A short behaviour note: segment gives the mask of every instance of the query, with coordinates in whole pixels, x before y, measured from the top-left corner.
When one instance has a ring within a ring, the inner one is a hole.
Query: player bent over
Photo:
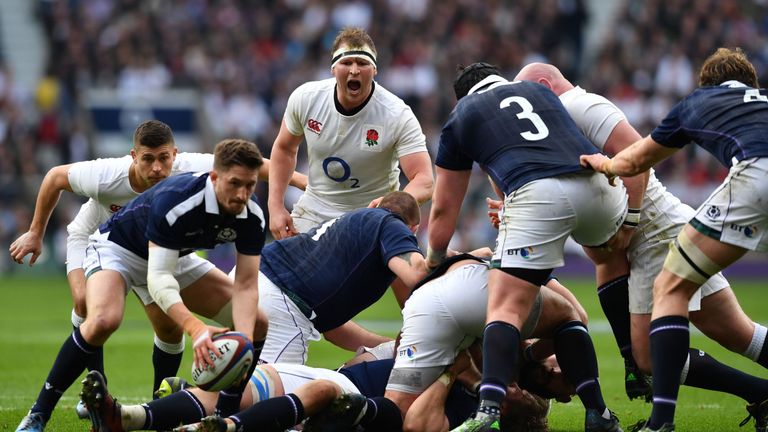
[[[35,404],[16,431],[42,431],[62,393],[72,384],[122,321],[126,294],[130,286],[142,295],[151,297],[175,323],[183,328],[193,339],[195,362],[211,362],[207,351],[213,351],[212,335],[225,329],[206,325],[190,312],[214,319],[247,335],[259,351],[266,333],[266,319],[258,310],[258,274],[261,250],[265,236],[264,215],[253,195],[262,158],[255,144],[241,140],[224,140],[215,147],[213,170],[209,173],[186,174],[173,177],[152,188],[129,203],[117,213],[91,237],[84,264],[88,278],[86,286],[87,319],[64,343]],[[210,249],[223,242],[234,242],[237,250],[238,270],[233,281],[209,262],[191,252],[197,249]],[[236,410],[245,384],[245,379],[238,387],[221,393],[217,408],[226,413]],[[213,288],[217,295],[209,295]]]

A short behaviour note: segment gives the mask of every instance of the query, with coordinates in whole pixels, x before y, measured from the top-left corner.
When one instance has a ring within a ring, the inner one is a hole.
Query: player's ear
[[[137,156],[138,156],[134,147],[130,150],[130,154],[132,158],[134,163],[137,161]]]
[[[212,182],[216,182],[218,179],[218,172],[214,169],[215,170],[211,170],[209,175]]]

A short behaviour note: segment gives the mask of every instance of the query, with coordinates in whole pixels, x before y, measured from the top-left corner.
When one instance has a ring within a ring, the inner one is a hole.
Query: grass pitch
[[[65,277],[31,277],[26,274],[17,276],[0,276],[0,400],[0,431],[13,431],[34,400],[62,343],[71,331],[69,319],[71,302]],[[105,346],[105,360],[110,389],[122,402],[137,403],[151,398],[152,368],[151,364],[152,330],[136,299],[132,295],[128,297],[124,323]],[[630,402],[623,392],[623,364],[599,306],[591,281],[564,278],[563,282],[574,291],[590,315],[590,327],[598,356],[602,389],[608,406],[616,412],[624,428],[649,415],[651,406],[637,400]],[[744,401],[731,395],[683,387],[678,402],[676,421],[678,431],[753,431],[753,422],[740,429],[737,424],[746,416]],[[761,283],[733,280],[735,291],[745,311],[755,320],[764,324],[768,323],[768,311],[765,307],[768,295]],[[47,431],[68,431],[89,430],[89,424],[75,418],[74,409],[80,389],[79,380],[63,397],[48,426]],[[391,295],[361,315],[358,321],[370,329],[393,335],[400,315]],[[759,377],[768,378],[768,371],[743,357],[725,350],[699,334],[693,333],[692,345],[707,352],[722,362]],[[554,403],[550,419],[551,431],[583,431],[584,413],[580,403],[577,399],[567,404]],[[311,346],[310,365],[335,368],[352,355],[323,341]],[[188,348],[179,374],[189,380],[191,355]]]

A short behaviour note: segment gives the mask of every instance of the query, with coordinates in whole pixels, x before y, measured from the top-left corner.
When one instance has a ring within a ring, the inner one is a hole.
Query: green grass
[[[68,289],[64,277],[25,277],[0,277],[0,405],[0,431],[12,431],[33,402],[62,342],[70,332],[69,316],[71,306]],[[110,379],[110,389],[124,402],[138,402],[149,398],[152,376],[151,360],[152,331],[136,300],[131,295],[127,300],[126,316],[122,326],[105,346],[106,369]],[[678,430],[735,431],[746,413],[743,400],[730,395],[683,387],[679,400],[677,420]],[[626,426],[648,415],[651,406],[638,401],[628,402],[623,389],[623,366],[611,335],[604,331],[595,331],[593,337],[600,364],[601,382],[606,401]],[[745,281],[735,281],[736,292],[746,312],[754,319],[763,323],[768,322],[768,311],[765,307],[766,292],[759,283]],[[79,382],[66,392],[48,427],[48,431],[88,430],[87,424],[76,419],[73,408],[79,391]],[[738,355],[726,351],[700,335],[694,334],[692,344],[734,367],[764,378],[768,377],[765,369]],[[391,335],[395,326],[392,322],[400,317],[393,299],[389,296],[359,317],[361,323],[369,328],[381,330]],[[554,404],[550,420],[552,431],[583,431],[583,407],[576,400],[568,404]],[[564,283],[572,289],[590,314],[593,330],[605,328],[593,286],[589,282],[564,279]],[[310,363],[316,366],[337,367],[352,354],[319,341],[310,348]],[[180,374],[189,378],[190,357],[188,350]],[[741,430],[753,429],[751,424]]]

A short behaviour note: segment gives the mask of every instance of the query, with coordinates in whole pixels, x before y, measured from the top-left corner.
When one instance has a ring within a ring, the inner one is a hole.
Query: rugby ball
[[[216,335],[212,338],[214,344],[220,356],[215,355],[209,352],[210,357],[213,361],[213,367],[207,365],[199,367],[192,366],[192,378],[195,384],[204,391],[219,391],[229,387],[240,379],[249,369],[254,360],[254,351],[253,346],[249,340],[244,334],[237,332],[227,332],[222,334]]]

